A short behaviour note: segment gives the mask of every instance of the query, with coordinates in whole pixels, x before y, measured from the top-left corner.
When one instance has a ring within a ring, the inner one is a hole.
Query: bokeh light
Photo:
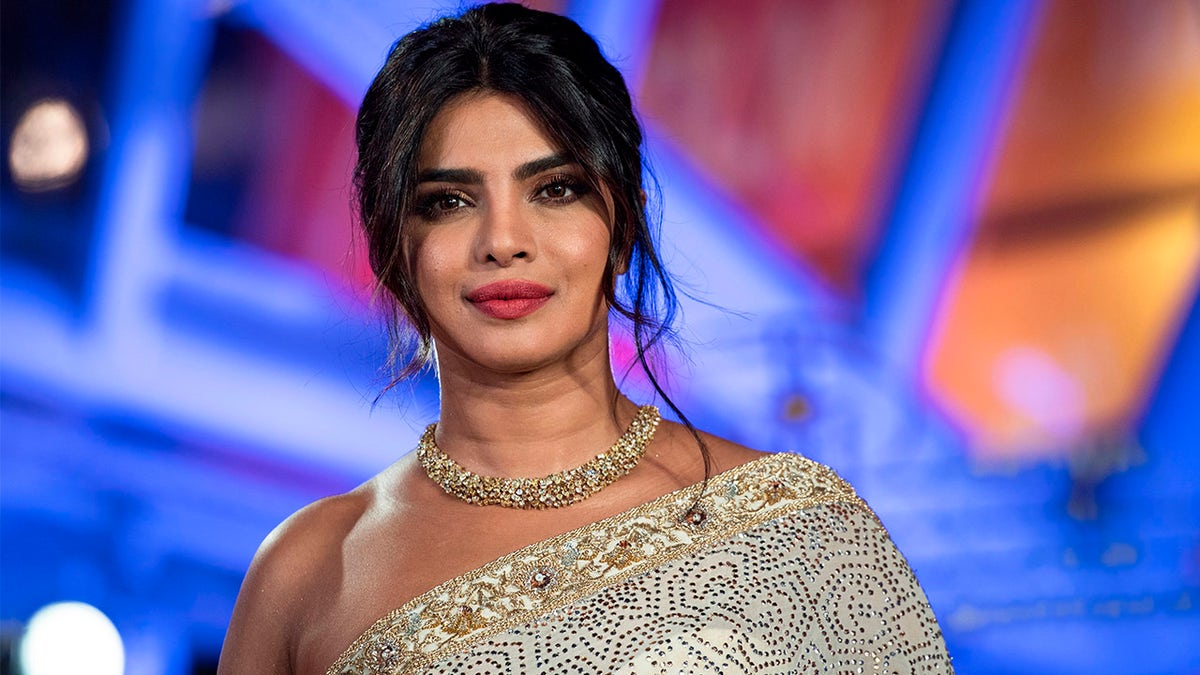
[[[97,675],[120,675],[124,669],[124,647],[119,633],[107,616],[97,608],[82,602],[60,602],[45,606],[32,616],[19,648],[19,661],[24,675],[76,675],[82,673]]]
[[[31,105],[21,117],[13,132],[10,145],[9,164],[14,181],[21,189],[31,192],[43,192],[67,186],[77,179],[88,159],[89,147],[86,127],[78,111],[67,101],[60,99],[44,99]]]

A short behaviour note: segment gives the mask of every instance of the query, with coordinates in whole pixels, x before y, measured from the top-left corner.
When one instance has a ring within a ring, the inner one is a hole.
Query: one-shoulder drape
[[[487,673],[949,673],[952,669],[937,622],[914,575],[873,512],[834,471],[797,455],[782,453],[765,457],[710,478],[701,499],[699,483],[621,514],[529,546],[440,585],[379,619],[341,655],[328,674]]]

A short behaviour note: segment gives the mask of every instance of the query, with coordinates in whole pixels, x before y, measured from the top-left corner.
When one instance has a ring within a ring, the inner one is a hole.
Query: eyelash
[[[565,205],[575,202],[590,192],[590,186],[570,174],[555,174],[544,178],[534,187],[532,194],[533,198],[553,205]],[[460,190],[447,187],[417,197],[413,212],[426,220],[433,221],[471,204],[470,198]],[[557,197],[540,195],[553,187],[565,188],[570,193]],[[450,198],[457,200],[461,205],[443,209],[441,203]]]
[[[552,204],[569,204],[588,194],[590,187],[584,182],[568,174],[555,174],[547,177],[540,181],[534,189],[533,193],[536,197],[552,187],[560,186],[570,190],[570,194],[556,197],[545,196],[540,198]]]
[[[418,197],[414,206],[415,213],[426,220],[435,220],[457,209],[462,208],[462,204],[469,204],[470,200],[465,194],[458,190],[451,188],[442,188]],[[460,206],[444,209],[440,208],[439,203],[449,198],[453,198],[461,202]]]

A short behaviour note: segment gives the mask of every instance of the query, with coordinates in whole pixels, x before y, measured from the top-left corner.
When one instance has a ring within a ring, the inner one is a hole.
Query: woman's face
[[[583,170],[549,139],[518,98],[482,92],[455,98],[438,113],[427,131],[418,158],[415,209],[407,216],[405,245],[416,286],[428,315],[441,369],[451,361],[514,374],[607,354],[607,305],[601,288],[609,247],[610,231],[604,197],[588,187]]]

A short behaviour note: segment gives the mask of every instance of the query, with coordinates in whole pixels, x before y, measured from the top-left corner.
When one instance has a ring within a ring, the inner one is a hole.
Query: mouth
[[[552,290],[540,284],[525,280],[508,280],[490,283],[468,293],[466,299],[484,314],[497,319],[510,320],[520,318],[534,312],[547,302],[553,294]]]

